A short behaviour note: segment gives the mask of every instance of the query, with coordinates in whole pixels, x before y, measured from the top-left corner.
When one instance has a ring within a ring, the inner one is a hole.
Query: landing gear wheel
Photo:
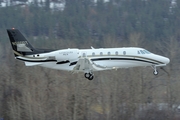
[[[158,75],[158,71],[156,69],[153,73],[154,75]]]
[[[88,78],[92,75],[90,73],[86,73],[84,74],[85,78],[89,79]]]
[[[92,75],[90,76],[89,77],[88,79],[90,80],[93,80],[94,76]]]
[[[86,73],[84,74],[85,78],[87,78],[89,80],[93,80],[94,76],[94,75],[90,73]]]

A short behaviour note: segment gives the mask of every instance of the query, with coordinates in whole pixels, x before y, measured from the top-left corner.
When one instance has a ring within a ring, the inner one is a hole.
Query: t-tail
[[[7,31],[10,41],[15,57],[19,56],[23,56],[29,54],[34,54],[35,50],[36,51],[27,40],[21,33],[18,29],[14,29],[14,28],[12,29],[7,29]]]

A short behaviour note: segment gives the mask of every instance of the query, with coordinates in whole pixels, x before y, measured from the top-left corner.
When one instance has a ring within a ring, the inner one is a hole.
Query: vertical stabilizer
[[[29,53],[33,52],[34,50],[34,49],[31,45],[27,40],[21,33],[18,29],[14,29],[14,28],[12,29],[7,29],[8,37],[9,35],[10,42],[14,51],[15,56],[16,56],[20,54],[21,55],[23,55],[28,52]]]

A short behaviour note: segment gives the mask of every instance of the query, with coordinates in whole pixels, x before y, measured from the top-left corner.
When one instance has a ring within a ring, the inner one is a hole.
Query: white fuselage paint
[[[140,48],[130,47],[128,48],[110,48],[90,49],[69,49],[59,50],[47,53],[38,54],[34,55],[21,56],[17,57],[18,59],[23,60],[25,61],[26,65],[27,66],[31,66],[38,65],[44,67],[61,70],[72,71],[75,66],[76,66],[76,62],[81,58],[87,58],[92,61],[94,62],[92,63],[97,65],[95,66],[100,66],[95,68],[94,67],[93,71],[97,71],[104,70],[112,69],[125,68],[143,66],[154,66],[152,65],[160,66],[164,66],[169,63],[170,60],[168,58],[148,52],[149,51],[143,51],[146,49]],[[88,72],[86,71],[79,71],[82,72]]]

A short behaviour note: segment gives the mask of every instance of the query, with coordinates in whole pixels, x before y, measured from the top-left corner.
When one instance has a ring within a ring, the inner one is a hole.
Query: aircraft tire
[[[88,78],[92,75],[90,73],[86,73],[84,74],[85,78]]]
[[[158,71],[156,70],[157,71],[153,71],[154,76],[155,75],[158,75]]]
[[[92,75],[91,74],[88,78],[89,80],[93,80],[94,76]]]

